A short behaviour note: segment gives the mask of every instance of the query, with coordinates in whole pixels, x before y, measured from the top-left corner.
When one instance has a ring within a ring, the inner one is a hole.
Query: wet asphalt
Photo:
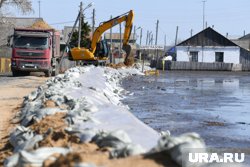
[[[127,78],[122,81],[122,86],[130,93],[126,93],[126,97],[122,102],[130,107],[132,113],[145,123],[159,132],[169,130],[173,136],[189,132],[196,132],[200,134],[208,147],[233,148],[250,148],[250,72],[210,72],[206,71],[202,72],[188,71],[169,71],[167,72],[161,72],[160,76],[135,76]]]

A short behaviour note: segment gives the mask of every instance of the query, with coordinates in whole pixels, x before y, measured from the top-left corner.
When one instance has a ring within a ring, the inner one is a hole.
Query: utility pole
[[[164,36],[164,46],[166,46],[166,33]]]
[[[148,45],[151,45],[151,32],[152,34],[151,30],[148,34]]]
[[[122,50],[122,38],[121,27],[121,23],[119,24],[120,36],[120,44],[119,48],[120,58],[122,56],[122,52],[121,54]]]
[[[136,30],[136,26],[134,24],[134,32],[133,36],[134,44],[136,43],[135,36]]]
[[[140,37],[140,44],[139,57],[140,63],[141,61],[142,49],[141,45],[142,39],[142,32],[143,30],[141,26]]]
[[[175,42],[175,47],[177,44],[178,33],[178,29],[179,29],[177,25],[176,29],[176,33]]]
[[[156,30],[155,43],[155,49],[156,47],[155,51],[157,63],[158,63],[158,51],[157,46],[158,42],[157,44],[158,40],[158,32],[159,24],[159,20],[157,20],[156,25]]]
[[[151,44],[152,42],[152,37],[153,39],[152,35],[153,35],[151,30],[148,34],[148,45],[153,45]]]
[[[141,47],[142,37],[142,33],[143,29],[141,27],[140,36],[140,45]]]
[[[154,45],[153,44],[153,34],[151,30],[150,35],[151,33],[150,42],[150,46]],[[153,53],[153,59],[155,59],[154,55],[155,56]]]
[[[41,7],[41,1],[40,0],[38,1],[39,7],[39,18],[41,18],[40,5]]]
[[[95,9],[93,9],[93,13],[91,14],[93,14],[92,19],[92,36],[93,36],[95,29]]]
[[[150,41],[152,47],[153,44],[153,33],[151,31],[151,40]]]
[[[61,72],[62,70],[61,66],[62,67],[63,58],[65,53],[67,49],[68,47],[69,49],[69,44],[72,37],[74,31],[77,25],[78,20],[79,22],[80,16],[80,12],[79,12],[74,24],[70,34],[69,33],[69,38],[67,39],[66,46],[63,51],[62,56],[60,59],[59,65],[60,69]]]
[[[177,25],[176,29],[176,33],[175,42],[175,50],[174,59],[177,60],[177,52],[176,48],[178,37],[178,31],[179,27]]]
[[[191,29],[190,32],[191,38],[193,35],[193,29]]]
[[[80,4],[80,10],[79,14],[80,12],[79,22],[79,26],[78,33],[79,31],[78,36],[78,48],[80,48],[81,36],[81,24],[83,16],[83,13],[82,8],[83,10],[82,5],[82,1]]]
[[[205,28],[205,6],[206,0],[201,1],[203,2],[203,31]]]
[[[203,2],[203,31],[205,28],[205,6],[206,0],[201,1]],[[203,63],[204,55],[204,40],[202,37],[202,61]]]
[[[157,45],[158,39],[158,32],[159,24],[159,20],[157,20],[156,27],[156,34],[155,41],[155,45]]]
[[[148,45],[149,33],[149,31],[147,31],[146,41],[146,45]]]
[[[112,40],[112,26],[110,29],[110,63],[113,63],[113,59],[112,48],[113,50],[112,45],[113,41]],[[112,14],[110,18],[111,20],[112,18]]]
[[[166,33],[164,36],[164,53],[166,50]]]

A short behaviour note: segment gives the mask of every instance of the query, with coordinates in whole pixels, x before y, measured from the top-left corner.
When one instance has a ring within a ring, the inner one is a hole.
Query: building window
[[[224,62],[224,52],[215,52],[215,62]]]
[[[190,57],[192,62],[198,62],[198,52],[196,51],[191,51],[190,53]]]

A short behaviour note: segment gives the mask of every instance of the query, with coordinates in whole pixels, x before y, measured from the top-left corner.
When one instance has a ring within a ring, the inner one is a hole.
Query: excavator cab
[[[102,58],[110,56],[109,55],[109,50],[108,45],[106,41],[107,40],[101,40],[101,41],[97,43],[96,48],[95,55],[94,53],[95,57],[99,57]]]

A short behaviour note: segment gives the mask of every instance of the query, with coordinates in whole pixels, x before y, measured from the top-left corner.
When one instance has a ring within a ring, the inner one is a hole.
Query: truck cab
[[[60,56],[60,36],[59,32],[58,32],[53,29],[14,29],[14,33],[12,37],[12,48],[11,69],[14,77],[19,75],[26,74],[33,72],[44,72],[47,77],[58,74],[58,60]]]

